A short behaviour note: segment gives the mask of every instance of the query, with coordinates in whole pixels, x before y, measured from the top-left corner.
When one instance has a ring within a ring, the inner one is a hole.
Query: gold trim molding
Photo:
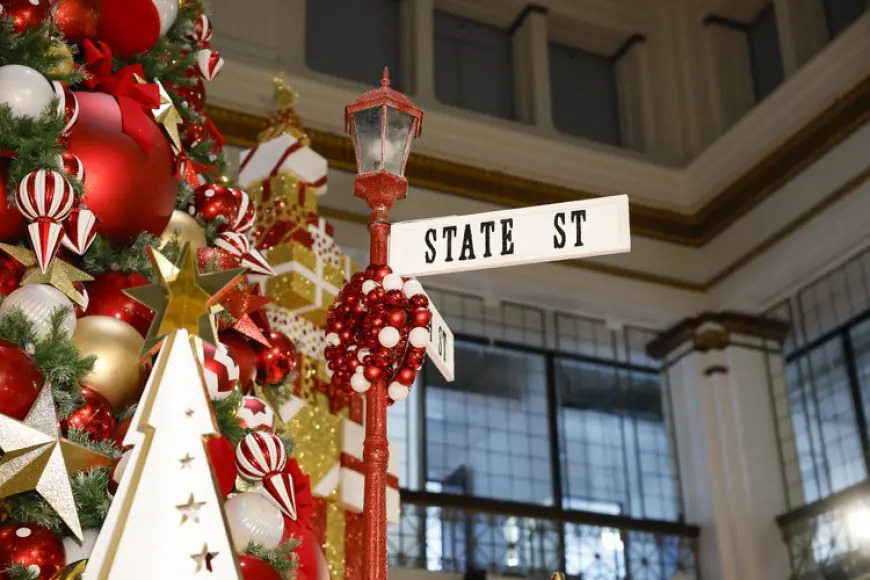
[[[870,118],[870,76],[838,99],[827,109],[792,135],[780,146],[743,175],[732,182],[696,213],[691,215],[635,204],[631,208],[632,231],[638,235],[694,247],[703,246],[848,136]],[[592,198],[590,193],[419,154],[411,154],[405,173],[412,185],[507,207],[517,207]],[[208,107],[206,111],[230,144],[245,147],[255,147],[258,135],[267,125],[267,118],[223,108]],[[331,167],[352,172],[357,169],[352,145],[346,136],[306,128],[314,149],[328,160]]]

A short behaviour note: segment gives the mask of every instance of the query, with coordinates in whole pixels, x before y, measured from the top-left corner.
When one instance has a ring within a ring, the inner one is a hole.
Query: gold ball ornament
[[[205,231],[193,217],[183,211],[175,210],[171,216],[169,224],[161,235],[160,240],[159,249],[170,243],[173,239],[177,239],[178,244],[182,247],[185,243],[189,243],[194,251],[203,248],[207,246]]]
[[[144,339],[133,327],[126,323],[108,316],[89,316],[79,319],[71,343],[78,349],[82,356],[96,356],[96,361],[93,369],[82,382],[102,395],[109,401],[115,411],[119,411],[136,402],[142,392],[147,374],[139,359],[144,346]]]
[[[82,580],[87,564],[87,560],[81,560],[71,564],[56,572],[51,578],[51,580]]]
[[[65,75],[74,72],[75,68],[75,64],[72,52],[66,43],[56,42],[48,50],[49,56],[58,57],[62,59],[49,71],[51,74],[58,75]]]

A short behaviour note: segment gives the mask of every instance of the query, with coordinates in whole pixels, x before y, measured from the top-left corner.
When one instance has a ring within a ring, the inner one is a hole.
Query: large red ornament
[[[170,146],[159,125],[155,122],[146,124],[151,134],[149,138],[153,145],[150,152],[145,151],[137,142],[122,131],[121,111],[114,97],[101,93],[76,92],[80,110],[78,119],[69,136],[68,150],[82,161],[86,169],[85,185],[87,192],[82,202],[95,214],[99,221],[96,231],[117,243],[127,243],[143,231],[159,236],[165,229],[175,208],[178,182],[175,164]]]
[[[124,290],[149,284],[149,279],[139,273],[124,273],[111,271],[98,275],[92,282],[86,283],[85,288],[89,297],[89,304],[86,312],[87,316],[103,315],[115,318],[132,326],[144,337],[149,330],[154,314],[151,310],[124,293]]]
[[[297,557],[298,564],[297,573],[297,578],[320,579],[318,575],[318,552],[320,548],[314,535],[311,531],[304,526],[285,517],[285,529],[282,544],[291,538],[295,539],[301,543],[294,551]]]
[[[39,580],[50,580],[56,572],[65,565],[65,551],[61,539],[49,529],[30,523],[15,523],[3,525],[0,529],[0,570],[6,570],[16,564],[33,570]]]
[[[244,393],[249,392],[257,374],[256,359],[256,354],[247,339],[246,339],[232,330],[219,332],[219,341],[226,346],[231,357],[239,367],[239,380],[238,385]]]
[[[14,28],[19,33],[27,29],[33,29],[37,28],[45,22],[50,19],[52,2],[48,0],[0,0],[0,12],[3,16],[12,20]]]
[[[292,340],[282,333],[272,329],[266,337],[271,346],[255,345],[256,354],[257,376],[261,383],[268,385],[277,385],[283,383],[296,367],[297,353],[296,348]]]
[[[160,16],[152,0],[101,0],[101,17],[99,23],[98,38],[109,45],[117,57],[124,59],[149,51],[156,44],[160,36]]]
[[[208,450],[211,466],[217,480],[222,493],[225,496],[232,492],[234,488],[238,474],[235,462],[235,450],[231,442],[222,436],[218,436],[208,440]]]
[[[80,390],[85,403],[60,422],[65,434],[71,429],[79,429],[88,434],[93,441],[103,441],[112,438],[116,424],[111,405],[100,393],[88,387],[83,385]]]
[[[243,580],[282,580],[281,575],[269,564],[265,561],[249,554],[239,554],[238,559],[239,567],[242,573]]]
[[[100,17],[100,0],[59,0],[56,10],[55,22],[67,41],[78,45],[86,39],[96,39],[98,33]]]
[[[18,209],[14,202],[10,202],[8,193],[8,170],[9,160],[4,158],[0,158],[0,241],[5,242],[16,242],[25,236],[27,231],[27,221]]]
[[[6,415],[18,420],[23,420],[27,414],[43,386],[43,378],[34,360],[20,348],[13,343],[0,339],[0,414]]]

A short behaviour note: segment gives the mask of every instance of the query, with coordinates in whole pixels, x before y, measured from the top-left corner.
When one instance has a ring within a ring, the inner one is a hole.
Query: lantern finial
[[[390,85],[390,76],[389,67],[385,66],[383,70],[383,74],[381,82],[381,86],[384,87],[389,87]]]

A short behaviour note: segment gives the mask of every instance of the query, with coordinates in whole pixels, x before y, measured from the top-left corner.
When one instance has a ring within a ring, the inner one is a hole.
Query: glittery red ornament
[[[239,202],[229,187],[217,184],[205,184],[194,191],[193,205],[196,214],[202,217],[206,222],[210,222],[221,217],[225,223],[232,224],[236,218],[239,210]]]
[[[55,22],[67,41],[76,44],[80,44],[86,39],[97,39],[100,17],[100,0],[60,0],[57,4]]]
[[[27,231],[27,221],[16,206],[15,202],[10,201],[8,187],[8,171],[9,159],[5,158],[0,158],[0,241],[5,242],[16,242],[25,236]]]
[[[194,67],[187,71],[185,76],[193,81],[191,83],[177,86],[168,83],[164,83],[166,89],[175,95],[182,106],[197,112],[202,112],[205,106],[206,93],[203,80]]]
[[[272,330],[266,337],[271,346],[267,347],[259,345],[255,346],[256,356],[257,376],[260,382],[266,385],[280,385],[296,367],[297,352],[294,344],[290,338],[278,331]]]
[[[6,415],[19,420],[23,420],[27,414],[43,386],[43,378],[35,361],[18,346],[10,342],[0,339],[0,414]]]
[[[7,296],[18,288],[23,274],[23,269],[20,264],[10,257],[5,255],[0,255],[0,296]]]
[[[206,270],[215,265],[219,270],[226,270],[241,267],[241,258],[219,248],[208,247],[198,249],[198,262],[200,270]]]
[[[368,381],[373,383],[382,380],[384,375],[383,371],[380,367],[372,365],[367,365],[363,373],[365,377]]]
[[[124,293],[124,290],[149,284],[151,282],[144,276],[137,273],[106,272],[97,276],[94,281],[84,284],[89,297],[89,303],[86,312],[87,317],[99,315],[115,318],[132,326],[144,337],[147,333],[153,319],[154,313],[149,309]]]
[[[377,268],[370,268],[371,272],[371,278],[377,282],[382,282],[384,278],[393,272],[389,266],[382,266]]]
[[[282,580],[281,575],[269,564],[265,561],[249,554],[243,553],[238,556],[239,569],[241,570],[243,580]]]
[[[0,0],[0,12],[4,17],[12,20],[14,30],[19,33],[27,29],[33,29],[37,28],[50,19],[52,3],[48,0]]]
[[[0,570],[6,570],[16,564],[34,571],[38,580],[50,580],[56,572],[65,565],[65,550],[60,537],[48,529],[41,526],[29,523],[13,523],[0,526]]]
[[[84,400],[82,405],[60,422],[64,433],[72,429],[81,430],[88,434],[93,441],[103,441],[112,437],[116,424],[110,403],[98,392],[84,385],[81,388],[81,394]]]
[[[402,367],[396,375],[395,380],[401,384],[406,386],[410,386],[413,383],[416,376],[416,371],[412,368],[406,367]]]
[[[165,229],[175,208],[178,184],[175,161],[168,141],[157,122],[146,123],[152,145],[148,152],[122,130],[121,110],[115,98],[110,95],[94,92],[75,92],[79,105],[79,116],[68,137],[68,151],[79,158],[86,169],[85,187],[86,193],[82,201],[98,218],[97,232],[117,243],[126,244],[144,231],[159,237]]]
[[[404,326],[407,319],[407,313],[403,310],[395,309],[388,312],[387,316],[386,321],[388,325],[393,327],[400,328]]]
[[[256,364],[257,356],[247,339],[240,335],[234,331],[223,331],[219,333],[219,339],[220,343],[226,346],[230,356],[236,363],[239,367],[239,380],[238,384],[243,393],[247,393],[251,388],[252,384],[256,377],[257,373],[257,368]]]
[[[207,444],[210,462],[214,473],[222,493],[225,496],[232,492],[234,488],[238,474],[235,459],[235,450],[231,442],[224,437],[220,436],[209,439]]]

